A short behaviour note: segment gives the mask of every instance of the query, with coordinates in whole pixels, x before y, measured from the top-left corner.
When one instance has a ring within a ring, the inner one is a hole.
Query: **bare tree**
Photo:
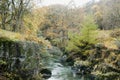
[[[111,29],[118,28],[120,24],[120,5],[119,7],[120,3],[120,0],[105,0],[107,1],[101,0],[98,5],[99,5],[100,9],[99,12],[102,13],[102,17],[101,18],[102,20],[98,22],[101,22],[101,24],[104,28],[105,29]]]
[[[9,8],[10,4],[9,0],[1,0],[0,3],[0,16],[1,20],[0,25],[2,29],[6,29],[6,23],[10,22],[9,21],[8,19],[9,13]]]
[[[7,30],[5,29],[9,28],[9,30],[13,31],[18,32],[22,29],[23,25],[22,26],[23,17],[25,13],[28,9],[29,4],[30,6],[30,1],[32,0],[1,0],[0,3],[0,10],[1,24],[0,23],[1,28]]]

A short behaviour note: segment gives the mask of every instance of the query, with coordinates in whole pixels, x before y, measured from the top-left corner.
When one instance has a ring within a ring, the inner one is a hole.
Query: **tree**
[[[94,7],[95,20],[98,25],[99,25],[100,29],[111,29],[118,28],[120,24],[120,5],[119,7],[120,3],[120,0],[109,0],[103,1],[105,0],[99,0],[101,1],[97,3]]]
[[[85,55],[89,54],[89,50],[94,46],[97,41],[96,40],[96,31],[95,31],[97,28],[97,26],[94,22],[93,18],[91,16],[87,16],[85,19],[85,22],[83,23],[83,27],[80,31],[80,34],[73,34],[75,33],[69,34],[69,37],[70,39],[66,48],[67,51],[70,52],[81,53],[79,54]]]
[[[52,6],[48,6],[47,11],[48,14],[45,15],[45,20],[42,24],[41,26],[40,24],[41,29],[40,27],[40,31],[42,31],[42,35],[51,41],[53,45],[57,46],[58,47],[63,49],[66,45],[68,40],[68,34],[69,30],[71,32],[79,33],[80,24],[82,23],[84,15],[83,12],[85,11],[81,8],[69,8],[63,5],[50,5]]]
[[[8,21],[9,12],[9,8],[10,4],[9,0],[1,0],[0,3],[0,15],[1,21],[0,19],[1,23],[0,21],[0,26],[2,29],[6,29],[6,24],[9,22],[10,18]]]
[[[20,32],[21,28],[22,30],[23,22],[22,24],[23,20],[23,15],[24,17],[25,13],[28,9],[27,9],[30,4],[30,0],[1,0],[0,3],[0,10],[1,24],[1,28],[7,30],[13,31],[16,32]]]
[[[104,29],[102,22],[103,20],[103,15],[102,10],[99,5],[95,5],[92,7],[94,16],[95,21],[98,25],[98,28],[102,30]]]
[[[119,7],[120,3],[120,0],[107,0],[105,3],[104,13],[105,12],[103,15],[103,25],[107,26],[106,27],[106,29],[112,29],[118,27],[119,27],[120,23],[120,5]]]

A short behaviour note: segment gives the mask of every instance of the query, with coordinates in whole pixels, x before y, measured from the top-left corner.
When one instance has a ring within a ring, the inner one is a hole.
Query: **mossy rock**
[[[47,79],[51,77],[52,73],[49,69],[41,69],[40,72],[41,73],[43,78]]]

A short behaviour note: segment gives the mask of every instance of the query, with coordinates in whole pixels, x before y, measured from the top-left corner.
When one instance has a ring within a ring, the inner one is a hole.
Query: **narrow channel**
[[[72,71],[71,66],[63,65],[58,61],[56,61],[52,59],[51,59],[49,63],[50,64],[46,66],[51,70],[52,74],[52,76],[48,79],[46,80],[83,80],[81,79],[80,78],[80,77],[76,75],[74,75],[76,74]]]

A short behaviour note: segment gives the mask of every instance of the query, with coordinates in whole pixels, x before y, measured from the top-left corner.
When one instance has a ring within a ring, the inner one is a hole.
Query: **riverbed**
[[[52,74],[52,76],[48,79],[46,80],[84,80],[82,79],[81,78],[81,77],[77,75],[72,71],[71,66],[61,64],[61,62],[59,61],[54,60],[56,59],[52,59],[49,61],[49,65],[47,65],[47,69],[48,68],[51,70]]]

